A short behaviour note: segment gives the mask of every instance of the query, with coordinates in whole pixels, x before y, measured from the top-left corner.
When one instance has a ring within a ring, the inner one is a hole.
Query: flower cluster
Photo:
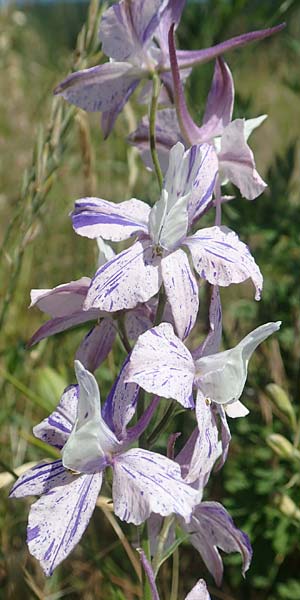
[[[227,51],[276,33],[282,26],[245,34],[204,50],[176,51],[174,36],[185,2],[180,0],[121,0],[103,14],[99,34],[108,62],[70,75],[56,89],[66,100],[88,111],[102,111],[102,128],[107,137],[124,105],[142,79],[144,84],[140,99],[150,105],[149,117],[144,118],[128,141],[138,147],[147,166],[156,172],[161,190],[153,207],[135,197],[118,204],[94,196],[77,200],[71,217],[76,234],[97,240],[101,254],[98,269],[91,279],[87,277],[46,290],[32,290],[32,305],[51,316],[30,339],[32,345],[49,336],[83,323],[94,321],[93,327],[81,342],[75,357],[76,384],[66,389],[53,413],[33,429],[34,435],[62,453],[58,460],[39,464],[18,478],[11,492],[11,497],[40,496],[30,509],[27,537],[28,547],[48,576],[67,557],[82,536],[90,520],[105,477],[111,489],[114,512],[120,520],[137,525],[147,522],[152,556],[139,553],[154,598],[159,598],[155,580],[161,555],[173,542],[179,527],[198,551],[218,586],[222,583],[223,565],[219,550],[241,553],[244,574],[250,564],[252,552],[248,536],[238,529],[224,507],[216,501],[203,500],[204,489],[213,470],[222,466],[227,458],[230,436],[227,418],[244,417],[249,411],[240,400],[246,380],[249,360],[258,345],[279,329],[280,322],[264,324],[247,335],[236,347],[221,352],[222,314],[219,288],[251,280],[255,289],[255,299],[260,300],[263,282],[262,274],[249,249],[234,231],[222,225],[221,205],[232,197],[222,196],[222,187],[230,180],[248,200],[258,197],[266,186],[256,170],[253,154],[247,142],[249,135],[266,117],[233,120],[234,86],[231,71],[222,56]],[[183,86],[194,65],[216,59],[213,78],[201,127],[193,122],[186,105]],[[119,374],[102,406],[98,384],[93,374],[108,356],[118,334],[123,343],[126,356]],[[179,453],[175,449],[178,432],[172,431],[171,407],[177,404],[194,416],[194,428]],[[198,322],[199,289],[205,281],[210,290],[209,333],[196,348],[192,346]],[[164,454],[154,451],[150,442],[154,432],[152,422],[164,410],[164,417],[156,426],[155,433],[169,432],[169,442]],[[185,600],[209,599],[209,595],[204,581],[200,579]],[[201,228],[201,217],[210,210],[215,212],[215,225]],[[107,242],[115,242],[132,241],[122,252],[115,252]]]

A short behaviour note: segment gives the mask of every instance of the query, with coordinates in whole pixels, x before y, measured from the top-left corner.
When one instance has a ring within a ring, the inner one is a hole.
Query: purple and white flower
[[[68,101],[88,111],[102,112],[102,126],[104,135],[108,136],[118,115],[141,80],[147,80],[157,71],[163,85],[163,100],[173,100],[173,89],[168,52],[168,32],[172,24],[178,26],[186,0],[121,0],[104,12],[100,26],[99,35],[103,51],[111,60],[107,63],[73,73],[57,86],[55,93],[60,94]],[[179,51],[177,55],[182,79],[186,77],[193,66],[213,59],[231,49],[241,47],[250,42],[267,37],[280,30],[282,25],[241,35],[207,49],[196,51]]]
[[[46,574],[50,575],[58,564],[68,556],[82,536],[92,515],[102,484],[104,470],[110,466],[113,471],[113,484],[112,493],[115,513],[120,519],[130,523],[140,524],[154,512],[163,516],[174,513],[179,515],[185,520],[189,520],[192,511],[198,501],[199,493],[183,481],[179,465],[164,456],[138,448],[127,449],[132,439],[119,437],[109,426],[101,414],[99,388],[94,377],[76,360],[75,369],[79,386],[79,394],[74,386],[68,389],[54,413],[33,431],[36,435],[61,449],[62,458],[51,463],[42,463],[22,475],[15,483],[10,494],[14,498],[32,495],[42,496],[31,507],[28,524],[27,539],[30,552],[39,560]],[[110,399],[111,409],[110,414],[117,430],[124,430],[135,409],[138,388],[133,384],[126,384],[121,376]],[[135,427],[136,439],[148,424],[151,417],[149,412],[148,418]],[[116,410],[122,396],[122,410]]]
[[[231,349],[213,354],[194,358],[182,341],[176,336],[170,324],[163,323],[140,336],[131,354],[128,372],[128,381],[134,382],[147,391],[176,400],[185,407],[192,406],[193,388],[197,389],[197,400],[196,407],[197,419],[201,421],[204,401],[223,405],[229,417],[245,416],[249,411],[239,400],[245,385],[249,360],[257,346],[280,328],[281,322],[271,322],[258,327],[246,336],[238,345]]]
[[[217,226],[198,230],[192,235],[188,235],[188,230],[196,219],[202,214],[212,197],[217,169],[217,159],[213,148],[208,145],[194,146],[186,151],[181,143],[177,143],[170,152],[169,165],[160,199],[152,208],[140,200],[134,199],[117,204],[96,198],[87,198],[76,201],[73,217],[73,227],[78,234],[92,238],[100,236],[111,241],[121,241],[136,235],[137,241],[98,269],[92,281],[83,306],[85,310],[98,309],[110,312],[132,308],[156,295],[163,282],[166,295],[172,311],[177,333],[183,339],[188,336],[195,322],[198,310],[198,286],[186,253],[183,249],[189,249],[196,273],[214,285],[228,286],[251,278],[256,288],[256,300],[260,297],[262,285],[262,275],[247,247],[231,229]]]

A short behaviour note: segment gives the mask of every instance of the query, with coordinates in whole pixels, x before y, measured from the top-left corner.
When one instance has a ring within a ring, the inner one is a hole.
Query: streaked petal
[[[137,525],[147,520],[152,512],[165,516],[175,513],[182,516],[184,520],[189,520],[192,511],[198,501],[199,493],[182,481],[180,470],[180,466],[164,456],[143,449],[132,449],[115,458],[114,463],[113,493],[114,511],[120,519]]]
[[[104,112],[110,110],[122,103],[124,96],[128,96],[128,90],[135,88],[143,74],[142,69],[135,69],[130,63],[122,62],[109,62],[104,64],[72,73],[56,87],[54,93],[62,95],[67,101],[89,112]]]
[[[90,371],[95,371],[106,358],[113,346],[116,335],[116,328],[113,320],[109,318],[105,318],[100,323],[95,325],[92,330],[90,330],[81,343],[76,353],[76,359],[80,361],[84,366],[84,367]]]
[[[211,355],[203,357],[196,361],[196,373],[195,384],[201,391],[203,395],[220,404],[224,404],[236,402],[240,398],[246,381],[247,375],[248,364],[252,354],[259,344],[266,340],[270,335],[279,330],[281,322],[272,322],[263,325],[257,328],[245,337],[238,345],[231,349]]]
[[[211,203],[217,175],[218,171],[218,160],[216,152],[213,146],[209,144],[204,143],[196,147],[199,147],[201,151],[201,161],[197,172],[195,175],[193,186],[188,203],[189,225],[195,223]]]
[[[132,58],[137,54],[141,55],[144,46],[152,35],[160,20],[163,9],[165,8],[166,2],[162,0],[134,0],[133,2],[128,0],[121,0],[103,13],[99,31],[99,36],[102,43],[102,50],[108,56],[116,60],[126,60]]]
[[[205,279],[213,285],[227,286],[233,283],[239,283],[251,278],[256,289],[255,299],[259,301],[261,293],[263,281],[261,273],[248,248],[238,237],[233,231],[226,227],[221,227],[216,226],[196,231],[194,235],[188,237],[184,242],[190,249],[195,268],[201,277]]]
[[[54,411],[40,423],[33,428],[33,432],[34,436],[51,445],[60,449],[64,446],[74,426],[76,420],[78,401],[78,394],[79,390],[77,385],[72,385],[64,390],[58,405]]]
[[[96,307],[109,312],[112,312],[126,308],[134,308],[138,303],[142,303],[147,301],[158,292],[161,284],[160,264],[161,260],[159,256],[153,255],[153,248],[149,241],[144,241],[136,242],[133,246],[117,255],[99,269],[93,279],[85,301],[85,308],[88,310]]]
[[[135,198],[118,204],[97,198],[85,198],[76,201],[74,210],[72,214],[72,221],[74,230],[80,235],[91,238],[96,238],[100,236],[106,240],[117,241],[128,239],[135,233],[140,231],[148,233],[148,219],[150,211],[150,207],[145,203]]]
[[[30,553],[38,559],[46,575],[51,575],[53,571],[69,554],[80,540],[91,518],[102,483],[102,473],[97,473],[92,475],[76,476],[68,474],[69,480],[66,484],[53,489],[32,505],[29,516],[27,535],[27,541]]]
[[[126,431],[126,427],[132,418],[135,412],[139,393],[139,386],[134,383],[128,383],[127,380],[128,375],[129,355],[124,362],[121,369],[103,406],[102,415],[105,421],[113,432],[114,431],[117,438],[122,439],[125,435]]]
[[[59,285],[51,289],[32,289],[30,293],[31,299],[30,309],[35,306],[52,317],[54,318],[67,316],[82,309],[83,302],[89,287],[91,279],[87,277],[83,277],[75,281],[72,281],[68,283]]]
[[[173,23],[174,23],[176,27],[179,23],[186,1],[186,0],[168,0],[166,9],[163,13],[159,23],[158,27],[155,32],[155,38],[157,38],[159,42],[160,47],[163,53],[165,58],[168,58],[168,35],[170,28]]]
[[[238,552],[241,554],[243,561],[243,566],[242,570],[243,574],[248,570],[252,556],[252,550],[248,536],[236,527],[232,519],[226,510],[220,503],[214,502],[202,502],[194,511],[191,521],[188,525],[184,524],[184,529],[191,532],[190,541],[201,555],[208,569],[213,576],[218,586],[221,585],[223,573],[223,563],[218,548],[227,553]]]
[[[60,459],[50,463],[41,463],[32,468],[21,475],[14,484],[10,492],[10,497],[14,498],[18,498],[33,495],[41,495],[53,489],[54,487],[63,485],[71,480],[71,476],[63,466],[62,462]]]
[[[171,306],[177,334],[182,341],[188,336],[194,326],[197,316],[199,305],[199,295],[197,282],[190,268],[189,262],[187,257],[183,250],[179,249],[163,258],[161,264],[165,292]]]
[[[185,478],[188,484],[197,481],[198,489],[202,491],[206,485],[213,467],[222,452],[221,445],[218,440],[218,429],[214,413],[210,404],[198,392],[196,404],[196,412],[199,434],[196,440],[190,464],[188,473]]]
[[[195,360],[207,355],[217,353],[220,347],[222,336],[222,309],[219,289],[218,286],[213,286],[211,292],[211,296],[209,312],[209,318],[210,330],[204,341],[194,350],[191,353],[194,359]]]
[[[126,330],[128,336],[130,340],[136,341],[139,336],[140,335],[152,327],[154,323],[155,315],[157,306],[157,302],[155,298],[155,302],[151,301],[143,304],[138,305],[132,310],[126,311],[124,318]]]
[[[185,600],[211,600],[211,598],[208,592],[206,584],[204,580],[200,579],[185,598]]]
[[[194,364],[191,356],[188,350],[180,340],[175,335],[172,326],[166,323],[162,324],[148,331],[140,336],[132,352],[129,365],[128,377],[128,381],[135,382],[148,392],[154,393],[166,398],[172,398],[176,400],[185,407],[190,408],[194,406],[192,392],[194,373]]]
[[[135,79],[129,86],[126,92],[116,105],[112,105],[114,106],[109,110],[102,112],[101,123],[104,139],[107,139],[112,130],[116,120],[118,116],[121,112],[126,103],[137,87],[141,81]]]
[[[203,124],[201,128],[203,139],[210,140],[214,137],[222,134],[224,128],[231,122],[234,100],[234,87],[232,75],[230,70],[223,58],[217,58],[212,83],[208,97],[205,111],[203,119]]]
[[[245,121],[242,119],[236,119],[225,128],[221,138],[221,149],[218,155],[220,166],[220,173],[223,178],[232,182],[239,188],[242,195],[249,200],[253,200],[263,192],[267,186],[256,170],[255,165],[254,157],[252,152],[245,140]]]

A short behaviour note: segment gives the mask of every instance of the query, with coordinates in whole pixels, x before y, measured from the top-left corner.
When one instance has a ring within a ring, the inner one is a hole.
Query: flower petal
[[[72,214],[72,221],[74,230],[80,235],[91,238],[96,238],[100,236],[106,240],[119,241],[130,238],[134,233],[141,232],[148,233],[148,228],[147,224],[150,211],[150,207],[145,203],[135,198],[122,202],[118,204],[97,198],[92,198],[81,199],[76,201],[74,210]]]
[[[214,502],[203,502],[194,510],[192,518],[189,524],[183,527],[191,533],[190,541],[201,555],[208,569],[213,576],[218,586],[221,585],[223,573],[223,563],[218,548],[227,553],[236,552],[240,552],[243,559],[243,567],[242,571],[244,575],[250,565],[252,554],[252,550],[248,536],[236,527],[232,519],[226,510],[220,503]]]
[[[112,318],[105,318],[100,323],[95,325],[92,330],[90,330],[81,343],[76,353],[76,359],[80,361],[84,366],[87,369],[92,372],[96,370],[105,359],[111,350],[116,336],[116,328]]]
[[[220,404],[224,404],[236,402],[240,397],[243,391],[247,376],[248,363],[254,351],[260,343],[267,339],[270,335],[279,330],[281,322],[272,322],[263,325],[257,328],[249,334],[235,347],[226,351],[203,357],[196,361],[196,373],[195,384],[201,391],[203,395]]]
[[[96,307],[107,311],[112,312],[126,308],[134,308],[138,303],[142,303],[147,301],[158,292],[161,284],[161,276],[159,267],[161,260],[159,256],[153,256],[153,251],[152,244],[147,240],[137,242],[130,248],[125,250],[109,261],[99,269],[93,279],[85,301],[85,308],[88,310]]]
[[[14,498],[18,498],[33,495],[41,495],[51,490],[55,487],[63,485],[72,479],[70,475],[63,466],[62,461],[59,459],[50,463],[41,463],[30,469],[21,475],[14,484],[10,492],[10,497]]]
[[[206,584],[204,580],[200,579],[185,598],[185,600],[211,600],[211,598],[208,592]]]
[[[190,268],[189,262],[187,257],[183,250],[179,249],[163,258],[161,264],[163,281],[165,292],[171,307],[176,328],[176,332],[180,339],[184,339],[188,336],[194,325],[196,320],[199,306],[199,296],[197,282]]]
[[[259,301],[263,282],[263,279],[259,268],[255,262],[246,245],[240,241],[237,235],[233,231],[226,227],[221,227],[216,226],[196,231],[194,235],[187,237],[184,243],[190,248],[195,268],[201,277],[205,279],[214,285],[227,286],[233,283],[239,283],[251,278],[256,289],[255,299]]]
[[[101,124],[103,133],[104,139],[107,139],[112,130],[116,120],[118,116],[121,112],[126,103],[137,87],[141,81],[135,79],[129,86],[126,92],[117,104],[113,105],[113,107],[109,110],[102,112]]]
[[[143,75],[143,70],[134,68],[130,63],[122,62],[109,62],[104,64],[72,73],[56,87],[54,93],[62,95],[67,101],[89,112],[103,112],[111,110],[121,104],[124,96],[128,96],[128,91],[134,89]]]
[[[30,293],[31,299],[30,309],[35,306],[43,312],[50,314],[52,318],[67,316],[82,309],[83,302],[89,287],[91,280],[87,277],[83,277],[75,281],[72,281],[68,283],[59,285],[51,289],[32,289]]]
[[[121,369],[105,402],[103,407],[102,414],[105,421],[109,426],[112,431],[114,431],[117,438],[122,439],[126,433],[126,427],[132,418],[135,412],[139,393],[139,386],[134,383],[128,383],[127,380],[128,375],[129,355],[124,362]]]
[[[192,392],[194,373],[194,364],[191,356],[188,350],[180,340],[175,335],[172,326],[166,322],[148,331],[140,336],[132,352],[129,365],[128,377],[128,381],[135,382],[148,392],[154,393],[166,398],[172,398],[176,400],[186,408],[190,408],[194,406]]]
[[[133,310],[126,311],[124,318],[126,330],[128,336],[130,340],[136,341],[139,336],[153,326],[154,322],[157,305],[157,301],[153,299],[146,303],[137,305]]]
[[[148,42],[159,23],[162,12],[165,7],[166,2],[162,0],[136,0],[132,1],[126,0],[121,0],[103,13],[99,31],[99,36],[102,43],[102,50],[108,56],[116,60],[123,60],[134,59],[136,54],[140,60],[144,45]]]
[[[61,397],[59,404],[53,412],[40,423],[33,428],[33,432],[34,436],[51,445],[60,449],[64,446],[74,426],[77,414],[78,398],[79,389],[77,385],[72,385],[65,389],[65,390]]]
[[[218,161],[216,152],[213,146],[209,144],[204,143],[198,146],[201,150],[201,162],[194,179],[193,188],[189,198],[188,204],[189,224],[195,223],[208,207],[211,202],[218,171]]]
[[[192,355],[195,360],[201,358],[201,356],[204,356],[218,352],[221,343],[222,333],[222,309],[219,289],[217,285],[212,287],[209,312],[209,316],[210,330],[204,341],[199,345],[199,347],[192,351]]]
[[[51,319],[45,322],[33,335],[28,342],[27,345],[29,347],[33,345],[46,338],[76,326],[90,321],[97,320],[102,317],[107,315],[102,313],[97,309],[91,309],[87,311],[81,310],[68,316],[60,317]]]
[[[30,553],[38,559],[46,575],[51,575],[53,571],[69,554],[80,540],[91,518],[102,483],[102,473],[97,473],[92,475],[76,476],[68,474],[69,481],[65,484],[53,489],[32,505],[29,517],[27,533],[27,540]]]
[[[165,516],[174,513],[180,515],[186,520],[190,518],[193,507],[197,504],[199,495],[197,491],[185,484],[181,477],[180,466],[164,456],[143,449],[132,449],[115,458],[114,463],[113,493],[114,511],[120,519],[137,525],[147,520],[152,512]]]
[[[238,401],[236,401],[226,406],[226,413],[229,417],[234,418],[247,416],[249,414],[249,410],[247,408],[242,402]]]
[[[216,60],[214,74],[210,91],[208,96],[203,122],[201,129],[203,140],[210,140],[214,137],[222,134],[224,128],[231,122],[234,100],[234,87],[232,75],[230,70],[223,58],[219,57]]]
[[[225,128],[221,138],[221,149],[218,155],[220,166],[220,173],[223,178],[232,182],[239,188],[242,195],[249,200],[253,200],[263,192],[267,186],[256,170],[254,158],[253,154],[245,139],[245,121],[242,119],[236,119]]]

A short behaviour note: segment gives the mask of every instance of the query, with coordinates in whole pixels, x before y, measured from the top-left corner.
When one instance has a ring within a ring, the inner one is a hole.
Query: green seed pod
[[[290,497],[284,494],[280,495],[275,496],[275,503],[279,510],[286,516],[297,520],[300,521],[300,510],[294,502]]]
[[[295,459],[300,459],[300,452],[283,436],[279,434],[272,434],[267,437],[267,443],[277,455],[281,458],[294,460]]]

